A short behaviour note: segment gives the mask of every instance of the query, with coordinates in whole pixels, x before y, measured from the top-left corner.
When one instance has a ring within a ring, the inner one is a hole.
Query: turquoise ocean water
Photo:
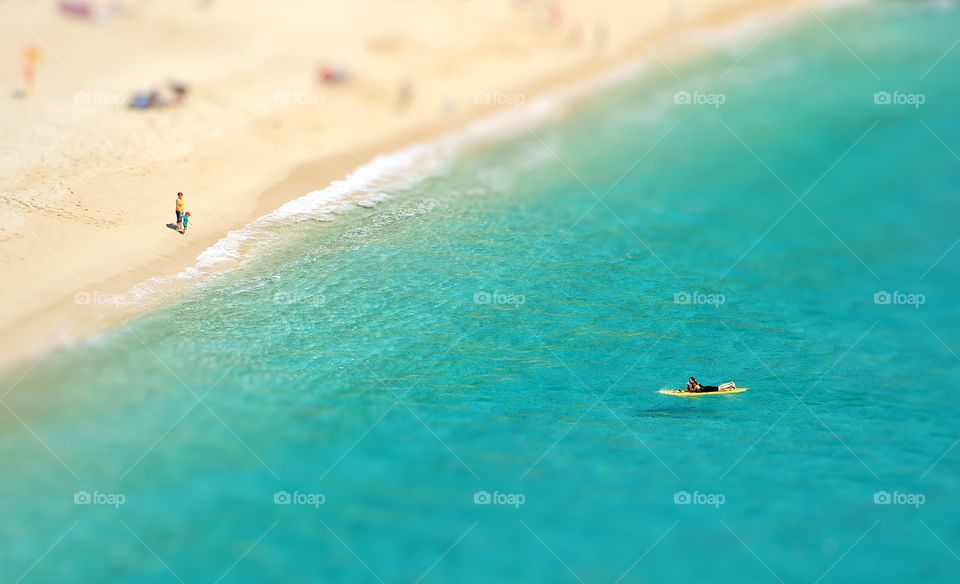
[[[960,555],[960,412],[950,384],[958,372],[959,231],[960,49],[949,51],[960,30],[960,10],[948,3],[875,2],[785,20],[741,59],[766,26],[693,57],[673,61],[580,102],[564,117],[467,150],[444,169],[376,204],[322,222],[309,219],[276,224],[259,252],[233,271],[199,282],[177,302],[87,343],[57,351],[33,368],[6,372],[0,420],[0,582],[105,581],[156,582],[738,582],[955,581]],[[706,383],[732,379],[751,388],[746,394],[687,399],[657,395],[658,388],[681,386],[691,373]]]

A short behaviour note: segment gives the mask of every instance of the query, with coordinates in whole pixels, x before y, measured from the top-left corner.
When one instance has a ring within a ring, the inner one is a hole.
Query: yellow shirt
[[[176,210],[180,212],[184,212],[184,201],[182,198],[178,198],[176,202]]]

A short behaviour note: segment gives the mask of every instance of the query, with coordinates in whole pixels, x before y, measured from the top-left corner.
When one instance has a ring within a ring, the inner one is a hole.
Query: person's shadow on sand
[[[166,227],[173,230],[177,230],[177,225],[174,223],[168,223],[167,222]]]

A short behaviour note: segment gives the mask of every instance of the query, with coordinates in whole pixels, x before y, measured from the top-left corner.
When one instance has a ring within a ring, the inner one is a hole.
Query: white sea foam
[[[243,243],[261,233],[272,224],[332,211],[336,204],[353,194],[360,192],[369,192],[368,200],[375,201],[382,198],[387,189],[405,187],[420,177],[413,169],[418,169],[422,172],[428,172],[440,162],[436,159],[437,151],[429,144],[420,144],[387,155],[379,156],[354,171],[343,180],[335,181],[326,188],[308,193],[283,205],[274,211],[237,230],[229,232],[226,236],[198,256],[195,268],[200,273],[224,262],[238,259]],[[185,276],[197,275],[192,271],[188,271]]]
[[[132,288],[129,295],[135,301],[142,300],[159,288],[175,280],[191,279],[219,271],[243,258],[246,244],[269,237],[271,227],[277,224],[306,218],[328,220],[331,213],[340,209],[349,196],[366,192],[366,198],[361,202],[366,206],[383,200],[389,191],[410,186],[422,177],[433,172],[455,153],[441,148],[437,141],[413,145],[389,154],[378,156],[358,168],[342,180],[335,181],[325,188],[310,192],[287,203],[241,228],[229,232],[217,242],[199,254],[194,265],[174,276],[155,277]]]

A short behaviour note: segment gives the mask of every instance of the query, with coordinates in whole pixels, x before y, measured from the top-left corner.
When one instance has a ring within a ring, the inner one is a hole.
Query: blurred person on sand
[[[397,96],[396,105],[397,111],[402,113],[406,111],[412,103],[413,97],[413,84],[409,79],[405,78],[399,81],[397,87]]]
[[[23,70],[24,84],[21,93],[21,97],[29,97],[33,92],[35,86],[36,70],[42,59],[41,51],[36,46],[27,46],[24,51],[24,59]]]
[[[172,106],[178,106],[182,104],[189,92],[189,86],[180,82],[172,81],[167,84],[168,91],[159,91],[155,89],[145,92],[139,92],[135,93],[128,104],[131,109],[143,109],[164,108]]]
[[[187,229],[190,218],[191,217],[190,212],[185,212],[182,216],[182,228],[178,231],[182,234],[186,234]]]
[[[182,232],[183,228],[183,214],[185,205],[182,192],[177,192],[176,209],[176,224],[177,230]]]
[[[169,105],[177,106],[182,104],[189,92],[189,86],[185,83],[174,81],[171,81],[167,84],[172,97]]]
[[[349,71],[345,66],[339,65],[323,65],[317,69],[317,77],[320,82],[326,84],[338,84],[345,83],[349,77]]]

